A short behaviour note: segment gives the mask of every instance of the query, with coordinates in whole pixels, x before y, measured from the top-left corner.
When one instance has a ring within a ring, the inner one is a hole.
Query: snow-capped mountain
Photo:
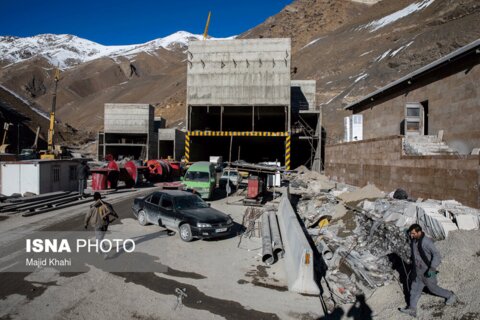
[[[0,36],[0,61],[4,61],[10,63],[17,63],[31,58],[37,56],[41,56],[47,59],[51,64],[64,69],[89,61],[103,57],[131,56],[143,52],[151,53],[161,47],[169,50],[187,45],[189,41],[202,39],[203,35],[194,34],[184,31],[178,31],[176,33],[141,44],[126,45],[118,46],[105,46],[89,40],[70,35],[43,34],[31,37],[19,38],[21,37]],[[223,38],[209,38],[209,40],[217,40]]]

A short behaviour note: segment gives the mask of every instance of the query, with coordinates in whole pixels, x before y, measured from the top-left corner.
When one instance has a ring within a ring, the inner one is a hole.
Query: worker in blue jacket
[[[409,227],[408,232],[411,239],[411,255],[414,266],[415,278],[411,286],[410,293],[410,301],[408,307],[399,309],[402,312],[408,314],[413,317],[416,317],[416,309],[418,301],[425,286],[427,287],[432,294],[445,298],[446,305],[453,305],[456,301],[456,297],[453,292],[442,288],[437,285],[437,269],[441,262],[441,257],[431,238],[426,237],[419,224],[414,224]]]

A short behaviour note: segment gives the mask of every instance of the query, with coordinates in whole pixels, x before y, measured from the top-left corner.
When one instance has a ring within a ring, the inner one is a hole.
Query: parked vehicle
[[[225,189],[226,187],[227,182],[228,182],[231,188],[238,188],[239,185],[242,179],[242,177],[238,171],[237,169],[227,168],[226,167],[223,171],[221,178],[220,176],[219,184],[220,188]]]
[[[191,189],[198,193],[203,199],[209,199],[212,197],[216,183],[216,176],[215,167],[213,163],[207,162],[196,162],[189,167],[182,180],[185,185],[187,189]]]
[[[205,239],[219,237],[227,235],[231,230],[233,226],[233,220],[226,214],[210,207],[210,205],[204,201],[197,195],[185,191],[175,190],[164,190],[154,192],[144,197],[135,199],[132,209],[140,225],[154,224],[174,231],[178,231],[181,239],[188,242],[195,238]]]
[[[210,156],[209,158],[209,162],[213,163],[215,165],[215,169],[217,172],[221,172],[222,170],[223,161],[223,157],[221,156]]]

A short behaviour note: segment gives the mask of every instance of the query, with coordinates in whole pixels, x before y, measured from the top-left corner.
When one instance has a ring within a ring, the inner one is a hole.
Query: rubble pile
[[[410,250],[407,229],[412,223],[419,223],[427,235],[437,240],[446,239],[450,231],[480,229],[480,210],[466,207],[455,201],[420,200],[416,202],[410,200],[387,198],[385,194],[372,185],[350,192],[347,185],[342,192],[311,187],[319,181],[321,185],[325,179],[305,172],[301,172],[291,178],[294,188],[301,196],[296,207],[297,213],[304,224],[307,232],[311,237],[326,266],[321,273],[328,289],[326,298],[334,300],[334,304],[355,302],[356,296],[362,293],[366,294],[395,280],[394,261],[410,262]],[[345,207],[343,214],[339,214],[339,207]]]
[[[289,178],[290,183],[291,193],[296,194],[308,194],[315,195],[323,192],[327,192],[332,189],[335,188],[336,184],[328,180],[325,176],[313,171],[309,171],[305,166],[301,166],[296,169],[296,173],[291,175]]]

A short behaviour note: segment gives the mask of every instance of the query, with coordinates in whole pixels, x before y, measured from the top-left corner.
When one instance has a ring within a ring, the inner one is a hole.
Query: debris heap
[[[450,231],[480,229],[480,211],[466,207],[455,201],[417,200],[405,199],[399,200],[386,196],[372,184],[349,193],[352,187],[335,185],[315,173],[311,173],[301,170],[298,174],[291,177],[292,194],[300,195],[296,208],[297,212],[320,255],[324,268],[318,271],[324,283],[324,299],[331,305],[355,302],[356,295],[373,293],[375,289],[397,279],[396,269],[402,268],[406,271],[410,258],[410,251],[407,230],[412,223],[419,223],[428,236],[436,240],[445,239]],[[343,187],[343,192],[337,191],[338,187]]]

